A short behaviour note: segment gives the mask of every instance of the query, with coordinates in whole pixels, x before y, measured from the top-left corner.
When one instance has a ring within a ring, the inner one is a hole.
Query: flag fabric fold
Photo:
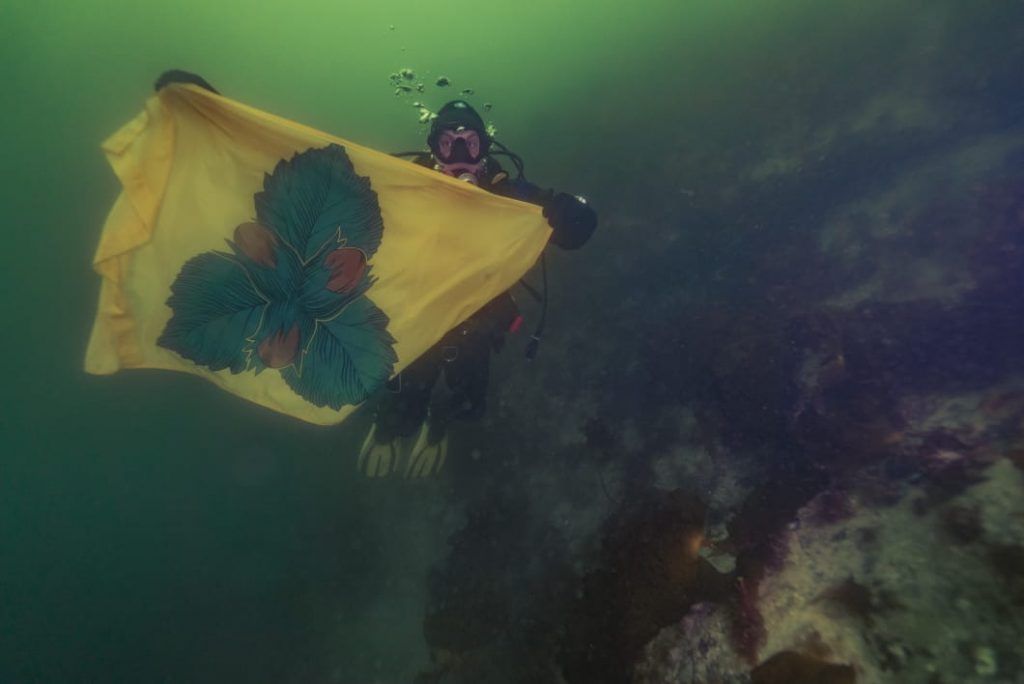
[[[150,98],[142,112],[103,143],[103,150],[122,187],[104,225],[93,264],[101,279],[99,305],[86,353],[85,370],[106,375],[125,368],[156,368],[196,374],[245,399],[311,423],[338,423],[389,379],[491,299],[510,287],[536,262],[551,233],[538,207],[496,196],[426,168],[340,139],[192,86],[174,84]]]

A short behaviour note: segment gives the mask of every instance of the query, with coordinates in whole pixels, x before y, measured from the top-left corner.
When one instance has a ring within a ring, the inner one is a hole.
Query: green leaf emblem
[[[231,252],[210,251],[190,259],[175,279],[167,303],[174,312],[157,343],[187,359],[212,370],[230,369],[231,373],[277,371],[297,394],[316,406],[336,408],[361,403],[391,377],[396,360],[393,338],[387,330],[389,319],[368,297],[374,281],[368,261],[380,245],[384,229],[378,201],[367,177],[357,176],[343,146],[334,145],[311,149],[279,162],[254,198],[256,220],[240,223],[228,243]]]

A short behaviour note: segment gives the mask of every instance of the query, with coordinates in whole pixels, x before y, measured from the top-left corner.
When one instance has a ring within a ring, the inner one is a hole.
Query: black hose
[[[524,171],[524,164],[522,158],[517,154],[508,149],[506,146],[496,139],[491,139],[491,144],[497,147],[499,151],[491,154],[505,156],[511,159],[517,170],[517,179],[527,180]]]
[[[537,355],[540,343],[546,324],[546,319],[548,307],[548,285],[546,267],[546,258],[543,252],[540,259],[542,275],[542,290],[543,294],[541,316],[537,326],[527,345],[526,349],[525,356],[528,361],[532,361]]]
[[[537,289],[521,278],[519,281],[519,283],[530,295],[535,301],[539,303],[543,300],[543,296]]]

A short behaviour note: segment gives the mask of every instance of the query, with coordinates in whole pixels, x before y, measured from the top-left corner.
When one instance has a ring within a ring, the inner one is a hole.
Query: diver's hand
[[[154,85],[154,90],[158,92],[163,88],[169,85],[177,83],[184,83],[196,85],[216,94],[221,94],[212,85],[199,75],[189,72],[181,70],[169,70],[164,72],[159,76]]]
[[[543,215],[548,221],[554,232],[551,239],[554,244],[565,249],[575,249],[581,247],[590,237],[596,228],[597,220],[596,213],[583,198],[564,193],[557,193],[543,204]]]

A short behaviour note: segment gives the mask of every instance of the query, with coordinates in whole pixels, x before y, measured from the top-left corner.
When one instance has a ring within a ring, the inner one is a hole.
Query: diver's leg
[[[389,382],[378,403],[373,426],[361,450],[359,461],[359,469],[371,477],[387,475],[405,466],[408,449],[403,446],[402,441],[417,435],[425,425],[431,394],[440,372],[438,351],[432,348]]]
[[[431,350],[404,370],[395,379],[388,383],[387,389],[378,406],[376,417],[378,441],[388,441],[397,437],[407,437],[415,434],[426,419],[431,394],[438,377],[440,369],[436,354]]]
[[[489,369],[492,341],[488,335],[478,333],[467,335],[459,346],[459,355],[445,366],[446,384],[452,392],[445,421],[462,420],[475,421],[482,418],[486,409],[486,401],[489,382]]]
[[[450,400],[437,402],[431,407],[428,423],[422,431],[414,447],[405,472],[407,476],[414,477],[431,475],[440,471],[446,459],[448,446],[447,431],[449,424],[456,419],[479,419],[485,411],[491,343],[489,335],[465,327],[454,330],[444,337],[439,345],[441,353],[441,363],[451,395]]]

